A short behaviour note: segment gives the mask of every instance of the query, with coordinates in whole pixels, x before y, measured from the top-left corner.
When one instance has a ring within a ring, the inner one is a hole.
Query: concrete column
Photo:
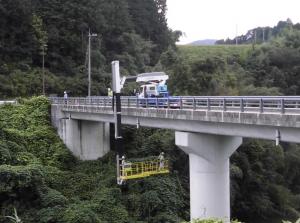
[[[62,124],[60,124],[62,130],[57,130],[62,133],[60,135],[68,148],[70,149],[75,156],[82,160],[95,160],[99,158],[104,156],[110,149],[109,123],[96,122],[79,120],[67,119],[61,119]]]
[[[175,137],[176,145],[178,146],[184,151],[189,154],[190,168],[190,198],[191,220],[199,218],[201,219],[214,218],[221,219],[226,222],[230,222],[230,186],[229,163],[229,159],[232,153],[242,144],[242,137],[236,137],[216,135],[184,132],[175,132]]]

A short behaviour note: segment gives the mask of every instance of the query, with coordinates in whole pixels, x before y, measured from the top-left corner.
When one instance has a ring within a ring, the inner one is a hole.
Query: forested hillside
[[[296,29],[300,30],[300,23],[295,24],[294,25],[290,19],[285,20],[287,21],[279,21],[277,25],[273,27],[268,27],[270,26],[264,27],[258,27],[250,30],[249,29],[247,33],[240,36],[238,36],[233,39],[228,38],[224,40],[225,39],[223,39],[216,41],[216,44],[227,44],[231,45],[240,44],[258,44],[271,41],[271,40],[280,36],[284,33],[286,29]]]
[[[156,64],[161,53],[170,46],[174,46],[175,36],[167,26],[165,15],[166,11],[166,0],[91,0],[85,1],[63,0],[0,0],[0,30],[0,98],[7,97],[37,95],[42,92],[42,55],[45,54],[46,79],[46,94],[60,94],[66,89],[72,96],[79,95],[85,96],[87,92],[87,37],[89,29],[94,33],[98,34],[98,38],[92,38],[92,95],[104,94],[110,82],[110,61],[119,60],[123,69],[122,74],[134,74]]]
[[[167,71],[171,74],[170,86],[173,94],[198,95],[300,95],[300,85],[299,81],[300,73],[300,30],[296,29],[286,29],[280,36],[267,43],[256,45],[245,45],[231,46],[227,45],[205,46],[180,46],[178,50],[170,49],[162,54],[159,67]]]

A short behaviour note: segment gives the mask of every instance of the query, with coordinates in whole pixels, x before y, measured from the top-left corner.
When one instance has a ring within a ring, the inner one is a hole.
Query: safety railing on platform
[[[154,175],[160,174],[164,174],[169,173],[169,164],[168,160],[161,161],[157,160],[156,161],[152,161],[132,162],[127,162],[127,163],[120,166],[120,179],[125,180],[140,178],[142,178]]]
[[[300,114],[300,96],[288,96],[284,97],[280,96],[273,97],[265,96],[248,96],[250,97],[242,96],[241,97],[235,96],[222,97],[220,96],[209,97],[201,96],[178,96],[167,98],[142,98],[123,96],[121,99],[122,108],[145,108],[168,109],[200,110],[213,111],[228,111],[247,112],[270,113],[282,113],[280,114],[289,113]],[[66,109],[76,109],[82,111],[94,111],[101,108],[111,108],[113,103],[113,98],[104,96],[102,97],[78,98],[69,98],[67,99],[55,97],[49,98],[53,104],[59,104],[64,105]]]

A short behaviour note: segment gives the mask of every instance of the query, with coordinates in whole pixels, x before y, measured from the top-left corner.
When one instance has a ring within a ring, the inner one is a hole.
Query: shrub
[[[83,202],[81,203],[76,203],[71,205],[63,211],[62,216],[63,217],[59,220],[57,221],[60,223],[92,223],[90,222],[97,223],[101,223],[101,221],[97,215],[92,209],[91,205]]]
[[[43,182],[42,172],[41,171],[41,167],[39,166],[34,165],[24,166],[15,166],[3,165],[1,166],[0,167],[0,193],[3,192],[11,192],[15,190],[19,190],[21,188],[35,187]]]

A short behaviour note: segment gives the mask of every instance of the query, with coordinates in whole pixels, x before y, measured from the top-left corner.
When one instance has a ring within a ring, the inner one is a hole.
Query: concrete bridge
[[[300,143],[300,97],[178,97],[174,100],[166,98],[139,99],[135,97],[122,97],[122,124],[138,125],[146,127],[170,129],[175,130],[175,144],[189,155],[190,167],[190,187],[191,219],[198,218],[220,218],[229,222],[230,216],[230,196],[229,159],[231,155],[241,144],[244,137],[274,140],[277,144],[281,141]],[[53,125],[57,127],[60,136],[71,151],[81,159],[96,159],[104,155],[109,149],[109,123],[114,122],[111,97],[92,97],[88,98],[70,98],[66,101],[62,98],[51,98],[52,105],[51,109]]]

